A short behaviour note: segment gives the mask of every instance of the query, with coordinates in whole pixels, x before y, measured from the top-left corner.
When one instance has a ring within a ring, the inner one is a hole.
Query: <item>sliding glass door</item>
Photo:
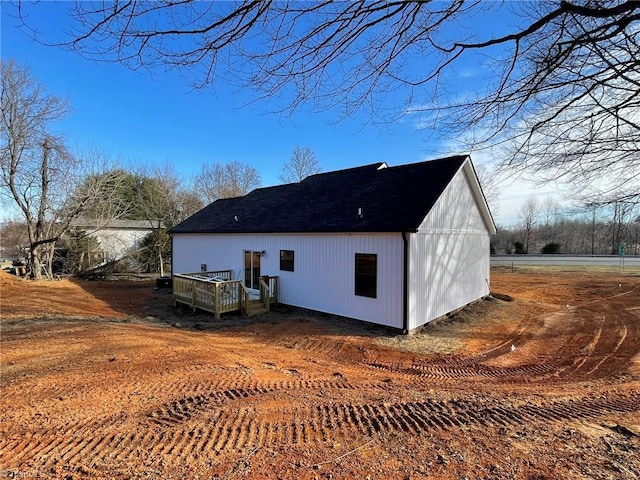
[[[244,256],[245,284],[247,288],[254,289],[259,289],[260,269],[260,252],[254,251],[244,251]]]

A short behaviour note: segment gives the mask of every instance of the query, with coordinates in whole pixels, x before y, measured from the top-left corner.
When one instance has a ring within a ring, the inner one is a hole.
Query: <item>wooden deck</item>
[[[278,276],[261,276],[259,298],[253,299],[251,293],[241,280],[233,280],[233,272],[229,270],[215,271],[178,274],[173,274],[173,292],[174,304],[182,303],[191,306],[194,311],[198,309],[214,313],[218,320],[222,313],[237,311],[241,311],[243,315],[250,316],[264,313],[270,309],[270,305],[278,302]]]

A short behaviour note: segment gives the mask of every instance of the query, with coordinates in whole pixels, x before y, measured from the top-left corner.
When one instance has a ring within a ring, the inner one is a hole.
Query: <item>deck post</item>
[[[220,283],[215,283],[215,294],[214,303],[215,317],[218,321],[221,317],[220,306]]]
[[[192,307],[193,312],[196,312],[196,284],[191,278],[190,283],[191,287]]]
[[[278,293],[279,287],[279,277],[277,276],[273,276],[275,277],[272,277],[274,281],[273,293],[273,297],[272,297],[274,301],[273,303],[278,304],[278,299],[279,291]]]

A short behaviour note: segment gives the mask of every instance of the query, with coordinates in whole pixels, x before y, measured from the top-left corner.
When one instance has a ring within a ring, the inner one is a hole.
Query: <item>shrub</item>
[[[558,243],[555,242],[551,242],[547,244],[541,249],[541,253],[546,254],[557,254],[561,253],[561,251],[562,245]]]
[[[514,253],[517,254],[524,254],[528,253],[524,250],[524,246],[522,242],[513,242],[514,249]]]

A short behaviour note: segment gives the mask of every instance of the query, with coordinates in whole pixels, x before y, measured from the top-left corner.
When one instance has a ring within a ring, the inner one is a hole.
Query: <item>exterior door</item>
[[[260,269],[260,252],[252,251],[244,251],[244,262],[245,278],[244,278],[246,287],[252,289],[259,289]]]

